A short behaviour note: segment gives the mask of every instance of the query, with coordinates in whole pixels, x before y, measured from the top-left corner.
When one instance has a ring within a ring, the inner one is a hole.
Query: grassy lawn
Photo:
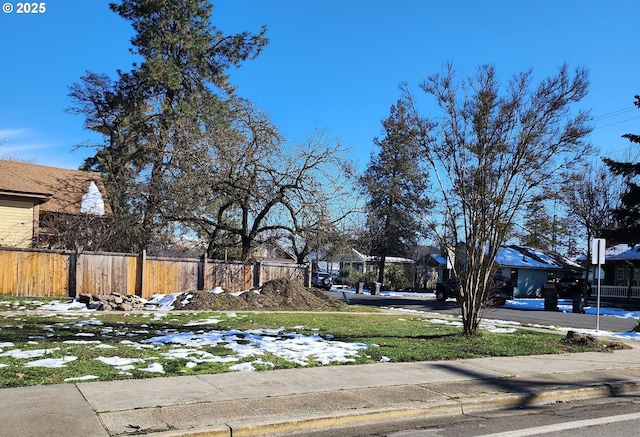
[[[363,308],[355,308],[356,312],[329,313],[169,312],[120,313],[99,311],[58,313],[34,312],[39,303],[31,300],[0,299],[0,387],[9,387],[93,380],[108,380],[228,372],[250,365],[255,370],[308,366],[432,360],[448,360],[477,357],[552,354],[604,349],[599,345],[587,347],[568,343],[563,335],[522,329],[506,333],[482,331],[476,336],[463,335],[461,327],[444,318],[440,319],[413,314],[402,315],[379,312],[363,313]],[[321,354],[325,349],[330,350],[328,355]]]

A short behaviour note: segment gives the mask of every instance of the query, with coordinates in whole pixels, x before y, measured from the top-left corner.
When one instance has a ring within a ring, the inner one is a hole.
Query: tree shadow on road
[[[613,371],[607,373],[606,379],[602,377],[602,372],[597,371],[591,372],[570,373],[565,375],[565,380],[560,380],[560,374],[534,374],[527,377],[497,377],[493,374],[450,363],[432,363],[433,368],[459,375],[463,379],[452,383],[442,383],[448,392],[441,393],[460,400],[464,407],[464,400],[482,399],[482,396],[515,396],[513,402],[508,402],[501,405],[506,409],[518,409],[539,407],[543,403],[566,402],[574,399],[594,397],[623,397],[631,393],[637,393],[640,388],[640,380],[629,379],[615,375]],[[437,384],[432,388],[437,389]]]

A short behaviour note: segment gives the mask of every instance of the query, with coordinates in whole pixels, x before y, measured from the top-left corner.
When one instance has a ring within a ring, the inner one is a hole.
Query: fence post
[[[146,250],[143,249],[141,253],[139,254],[136,265],[136,285],[135,292],[136,296],[143,297],[144,286],[144,282],[146,259]]]
[[[254,271],[253,286],[255,287],[259,287],[261,283],[261,263],[260,261],[256,261],[254,265]]]
[[[198,290],[208,290],[207,285],[206,273],[207,271],[207,257],[206,253],[201,257],[201,261],[199,262],[198,275],[197,284],[198,282]]]
[[[69,254],[68,279],[68,297],[77,297],[77,264],[79,253],[75,251]]]
[[[242,263],[243,281],[242,285],[241,290],[235,290],[238,291],[246,290],[252,287],[255,282],[255,264],[251,265],[252,264]],[[228,264],[225,263],[225,266],[228,267]]]
[[[309,288],[307,287],[311,287],[311,278],[312,272],[310,268],[308,263],[304,265],[303,276],[304,274],[303,286]]]

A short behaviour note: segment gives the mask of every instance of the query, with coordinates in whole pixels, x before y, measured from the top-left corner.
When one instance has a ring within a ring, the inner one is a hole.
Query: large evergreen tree
[[[602,235],[613,243],[622,243],[633,244],[640,243],[640,185],[638,181],[640,177],[640,162],[620,162],[605,158],[604,161],[611,171],[617,175],[624,176],[626,188],[620,199],[621,206],[612,210],[616,225],[603,230]],[[634,145],[640,144],[640,135],[636,134],[626,134],[621,137],[628,139]],[[640,95],[636,95],[634,105],[640,109]]]
[[[106,76],[89,73],[82,78],[82,83],[73,85],[70,93],[75,103],[72,111],[86,115],[86,127],[103,135],[106,143],[96,146],[96,155],[87,160],[86,167],[101,171],[104,175],[115,212],[121,220],[132,224],[121,244],[131,250],[148,248],[168,224],[162,213],[165,194],[174,188],[166,185],[167,176],[183,170],[181,166],[193,163],[191,157],[205,152],[207,145],[203,144],[206,133],[220,123],[225,123],[226,113],[225,95],[234,92],[225,73],[227,69],[257,55],[266,43],[264,27],[257,35],[247,33],[225,36],[211,24],[212,5],[207,0],[124,0],[118,4],[111,4],[110,8],[131,23],[136,33],[132,39],[132,52],[143,59],[129,72],[119,72],[117,81],[113,82]]]
[[[369,200],[366,205],[367,217],[367,227],[371,241],[372,255],[379,256],[378,282],[384,283],[384,269],[387,256],[407,256],[413,252],[423,228],[420,218],[430,203],[426,195],[428,183],[428,175],[423,165],[420,146],[423,139],[405,99],[400,99],[391,107],[389,117],[382,121],[385,136],[381,139],[375,138],[373,143],[380,148],[377,154],[372,154],[367,168],[359,180],[362,188]]]

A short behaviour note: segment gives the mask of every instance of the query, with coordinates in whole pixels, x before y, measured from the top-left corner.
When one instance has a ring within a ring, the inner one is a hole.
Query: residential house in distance
[[[24,248],[32,246],[40,234],[44,232],[42,225],[49,218],[62,215],[75,216],[82,214],[89,214],[98,216],[111,214],[111,209],[106,197],[106,192],[99,173],[65,169],[15,161],[0,160],[0,246]]]
[[[582,277],[584,269],[577,263],[555,253],[547,253],[536,249],[514,245],[505,245],[499,249],[496,261],[498,274],[511,278],[514,286],[514,297],[520,298],[527,297],[536,297],[540,296],[542,285],[552,279],[570,279]],[[438,283],[448,278],[450,273],[447,269],[446,257],[439,255],[430,255],[427,264],[433,270],[437,270]]]
[[[339,271],[344,272],[354,269],[360,276],[369,272],[373,272],[377,275],[379,264],[379,257],[364,254],[355,249],[349,248],[339,255],[335,257],[334,261],[339,267]],[[389,256],[385,258],[385,268],[389,270],[393,268],[401,269],[409,280],[413,281],[415,276],[415,261],[411,259],[401,257]]]
[[[379,258],[374,256],[365,255],[355,249],[351,248],[340,255],[337,260],[340,264],[341,270],[354,269],[361,274],[371,271],[377,271],[378,267]],[[386,264],[396,264],[411,267],[416,263],[413,259],[389,256],[385,258]]]
[[[603,285],[619,286],[636,287],[640,286],[640,245],[635,245],[633,248],[625,244],[621,244],[606,249],[605,255],[605,262],[602,266],[603,274],[601,278]]]
[[[428,290],[434,290],[438,282],[443,282],[449,278],[448,274],[451,272],[447,270],[447,261],[445,255],[437,254],[429,254],[422,258],[419,263],[422,267],[421,284],[421,288]]]
[[[571,279],[579,278],[584,275],[584,269],[581,265],[558,254],[515,245],[502,246],[496,260],[500,267],[500,273],[505,276],[510,277],[514,285],[514,297],[540,297],[543,284],[550,280]]]

